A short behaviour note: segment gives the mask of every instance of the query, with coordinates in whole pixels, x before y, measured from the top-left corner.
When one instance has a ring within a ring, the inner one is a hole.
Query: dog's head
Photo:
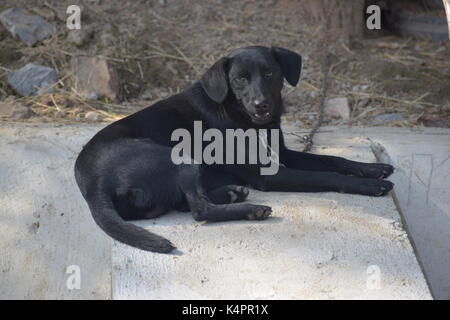
[[[281,115],[281,91],[283,87],[283,78],[291,85],[296,86],[299,80],[301,70],[302,60],[300,55],[287,49],[275,47],[270,48],[258,46],[253,46],[235,50],[229,56],[221,58],[202,76],[201,83],[208,96],[217,103],[223,103],[228,99],[237,102],[231,104],[241,116],[251,120],[255,125],[265,125]]]

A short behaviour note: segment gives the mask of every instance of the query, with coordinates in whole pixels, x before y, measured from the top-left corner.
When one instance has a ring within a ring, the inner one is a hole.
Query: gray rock
[[[21,104],[15,100],[13,96],[11,96],[4,100],[5,101],[0,101],[0,117],[5,117],[7,118],[16,120],[27,119],[35,115],[35,113],[29,108]]]
[[[36,115],[31,109],[25,106],[17,106],[17,108],[16,106],[12,112],[11,117],[11,118],[15,120],[21,120],[28,119]]]
[[[83,56],[74,56],[71,60],[71,65],[73,88],[79,95],[87,99],[107,98],[111,101],[117,102],[120,97],[120,84],[117,72],[114,67],[109,61],[102,58]]]
[[[28,96],[54,92],[53,86],[58,82],[58,76],[55,70],[51,68],[31,63],[29,63],[21,68],[9,74],[7,80],[10,86],[18,93],[23,96]]]
[[[376,125],[390,124],[398,122],[406,122],[406,119],[399,113],[389,113],[387,114],[382,114],[375,117],[371,122],[371,124]]]
[[[85,116],[86,119],[92,121],[97,121],[99,118],[100,114],[97,112],[94,111],[90,111],[86,113]]]
[[[45,20],[39,16],[29,14],[23,8],[11,8],[0,13],[0,20],[8,31],[14,36],[19,38],[29,46],[32,46],[38,42],[50,36],[55,32],[55,28]]]
[[[358,110],[359,108],[363,108],[367,106],[369,102],[369,100],[367,99],[363,99],[359,101],[357,105]]]
[[[350,110],[348,102],[348,99],[345,97],[339,97],[331,99],[330,99],[325,102],[324,114],[334,117],[340,118],[345,121],[349,120],[350,114]]]

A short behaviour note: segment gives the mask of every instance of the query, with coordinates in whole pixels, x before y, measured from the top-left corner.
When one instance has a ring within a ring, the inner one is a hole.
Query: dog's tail
[[[162,253],[167,253],[171,251],[175,248],[170,241],[158,235],[152,233],[143,228],[127,222],[122,219],[117,212],[109,192],[100,191],[88,202],[93,217],[98,226],[107,234],[114,239],[125,244],[147,251]]]

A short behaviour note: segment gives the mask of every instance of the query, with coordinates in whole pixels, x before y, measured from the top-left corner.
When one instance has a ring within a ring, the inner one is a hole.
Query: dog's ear
[[[298,54],[292,51],[283,48],[277,47],[272,47],[271,49],[274,55],[276,60],[281,67],[282,72],[284,77],[291,86],[296,86],[299,80],[302,66],[302,57]]]
[[[228,79],[227,72],[228,58],[222,57],[211,67],[206,72],[202,77],[200,81],[204,89],[209,97],[213,100],[218,103],[222,103],[227,96],[228,92]]]

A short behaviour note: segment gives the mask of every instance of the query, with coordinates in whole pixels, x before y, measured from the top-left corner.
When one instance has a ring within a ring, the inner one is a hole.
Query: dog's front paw
[[[387,180],[365,179],[364,180],[359,186],[356,187],[358,188],[355,193],[371,196],[382,196],[386,195],[389,191],[393,189],[394,185],[393,183]]]
[[[393,172],[394,171],[394,167],[388,164],[378,163],[372,163],[370,164],[362,164],[356,168],[355,169],[355,175],[362,177],[364,177],[376,179],[384,179],[390,176]]]
[[[259,205],[253,205],[250,211],[247,215],[247,219],[250,220],[263,220],[267,218],[271,215],[272,211],[271,207]]]

